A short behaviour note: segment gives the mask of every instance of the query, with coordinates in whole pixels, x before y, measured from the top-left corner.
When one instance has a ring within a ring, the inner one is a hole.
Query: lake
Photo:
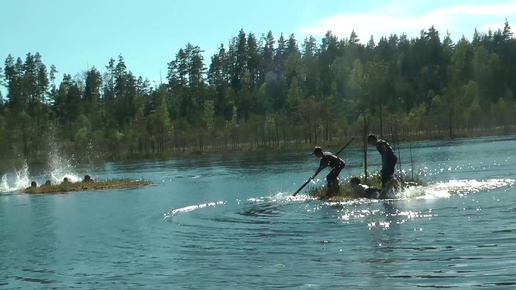
[[[108,163],[96,168],[73,168],[63,162],[46,174],[31,175],[27,169],[5,175],[2,179],[0,198],[0,289],[15,289],[399,289],[430,288],[516,288],[516,136],[500,136],[444,141],[427,141],[401,144],[399,154],[405,175],[419,174],[428,185],[406,189],[394,200],[355,200],[343,202],[330,202],[314,199],[307,195],[309,187],[324,185],[327,171],[320,172],[315,182],[295,196],[291,196],[316,170],[319,159],[303,151],[259,152],[192,157],[163,161]],[[31,179],[41,183],[51,175],[55,182],[66,176],[78,181],[86,172],[96,179],[129,178],[151,180],[154,184],[148,187],[119,190],[76,192],[50,195],[18,194],[15,190],[29,185]],[[358,145],[339,154],[348,164],[339,176],[346,183],[350,176],[362,174],[362,153]],[[380,155],[370,146],[369,172],[380,170]],[[324,148],[335,152],[340,148]]]

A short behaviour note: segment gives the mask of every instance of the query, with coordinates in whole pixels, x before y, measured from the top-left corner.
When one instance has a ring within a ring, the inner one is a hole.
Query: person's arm
[[[323,156],[320,161],[320,163],[319,167],[314,174],[310,179],[314,179],[316,175],[318,175],[320,172],[321,171],[328,166],[328,163],[327,156]]]
[[[346,165],[345,161],[341,158],[339,158],[339,161],[343,163],[341,164],[344,164],[344,166],[343,169]]]
[[[314,179],[316,175],[317,176],[320,172],[321,171],[327,166],[319,166],[319,167],[316,171],[310,178],[310,179]]]

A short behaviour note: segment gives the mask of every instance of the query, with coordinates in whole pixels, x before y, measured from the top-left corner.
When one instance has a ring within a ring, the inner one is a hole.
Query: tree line
[[[58,68],[52,64],[48,69],[39,53],[27,53],[24,59],[8,55],[0,75],[7,94],[0,97],[0,155],[3,161],[22,158],[31,162],[46,162],[48,152],[58,152],[80,159],[96,158],[111,159],[136,157],[167,156],[183,152],[263,147],[277,147],[300,143],[313,144],[371,132],[409,137],[452,136],[482,132],[512,133],[516,122],[516,43],[507,20],[503,29],[480,34],[475,28],[471,41],[464,37],[454,43],[448,33],[443,36],[433,27],[422,30],[418,37],[408,38],[405,34],[385,36],[375,42],[373,37],[364,45],[354,31],[348,38],[339,39],[329,31],[319,42],[312,36],[305,38],[300,44],[293,34],[276,38],[271,31],[258,37],[254,33],[241,30],[227,45],[221,44],[207,64],[200,47],[188,43],[171,58],[164,83],[154,84],[142,76],[135,76],[126,66],[122,55],[110,60],[102,71],[95,67],[73,75],[65,73],[58,79]]]

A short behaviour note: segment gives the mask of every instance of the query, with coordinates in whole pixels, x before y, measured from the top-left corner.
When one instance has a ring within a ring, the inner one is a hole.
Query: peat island
[[[31,182],[31,186],[22,190],[23,193],[36,194],[43,194],[60,193],[80,191],[91,191],[115,189],[133,188],[146,186],[153,184],[149,180],[137,179],[123,179],[101,180],[94,180],[87,174],[82,181],[74,182],[69,181],[69,179],[65,177],[61,183],[57,184],[52,184],[48,179],[42,186],[38,186],[35,181]]]

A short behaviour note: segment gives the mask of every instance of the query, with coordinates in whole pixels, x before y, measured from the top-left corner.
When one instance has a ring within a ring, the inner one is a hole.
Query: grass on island
[[[309,195],[316,198],[333,201],[342,201],[350,199],[356,198],[350,185],[349,180],[341,180],[338,193],[333,196],[328,196],[327,187],[326,185],[318,187],[309,188],[308,191]],[[372,174],[368,180],[368,182],[364,182],[364,176],[360,176],[361,182],[362,184],[366,184],[371,187],[381,188],[381,176],[379,172]],[[401,181],[401,187],[416,186],[426,185],[420,178],[416,177],[412,178],[408,177],[404,177]]]
[[[119,179],[112,179],[114,180],[87,181],[75,182],[63,181],[62,183],[54,185],[52,184],[44,184],[40,186],[32,186],[22,190],[23,193],[38,194],[61,193],[65,192],[82,191],[104,190],[113,189],[131,188],[140,187],[152,184],[152,182],[145,180]]]

